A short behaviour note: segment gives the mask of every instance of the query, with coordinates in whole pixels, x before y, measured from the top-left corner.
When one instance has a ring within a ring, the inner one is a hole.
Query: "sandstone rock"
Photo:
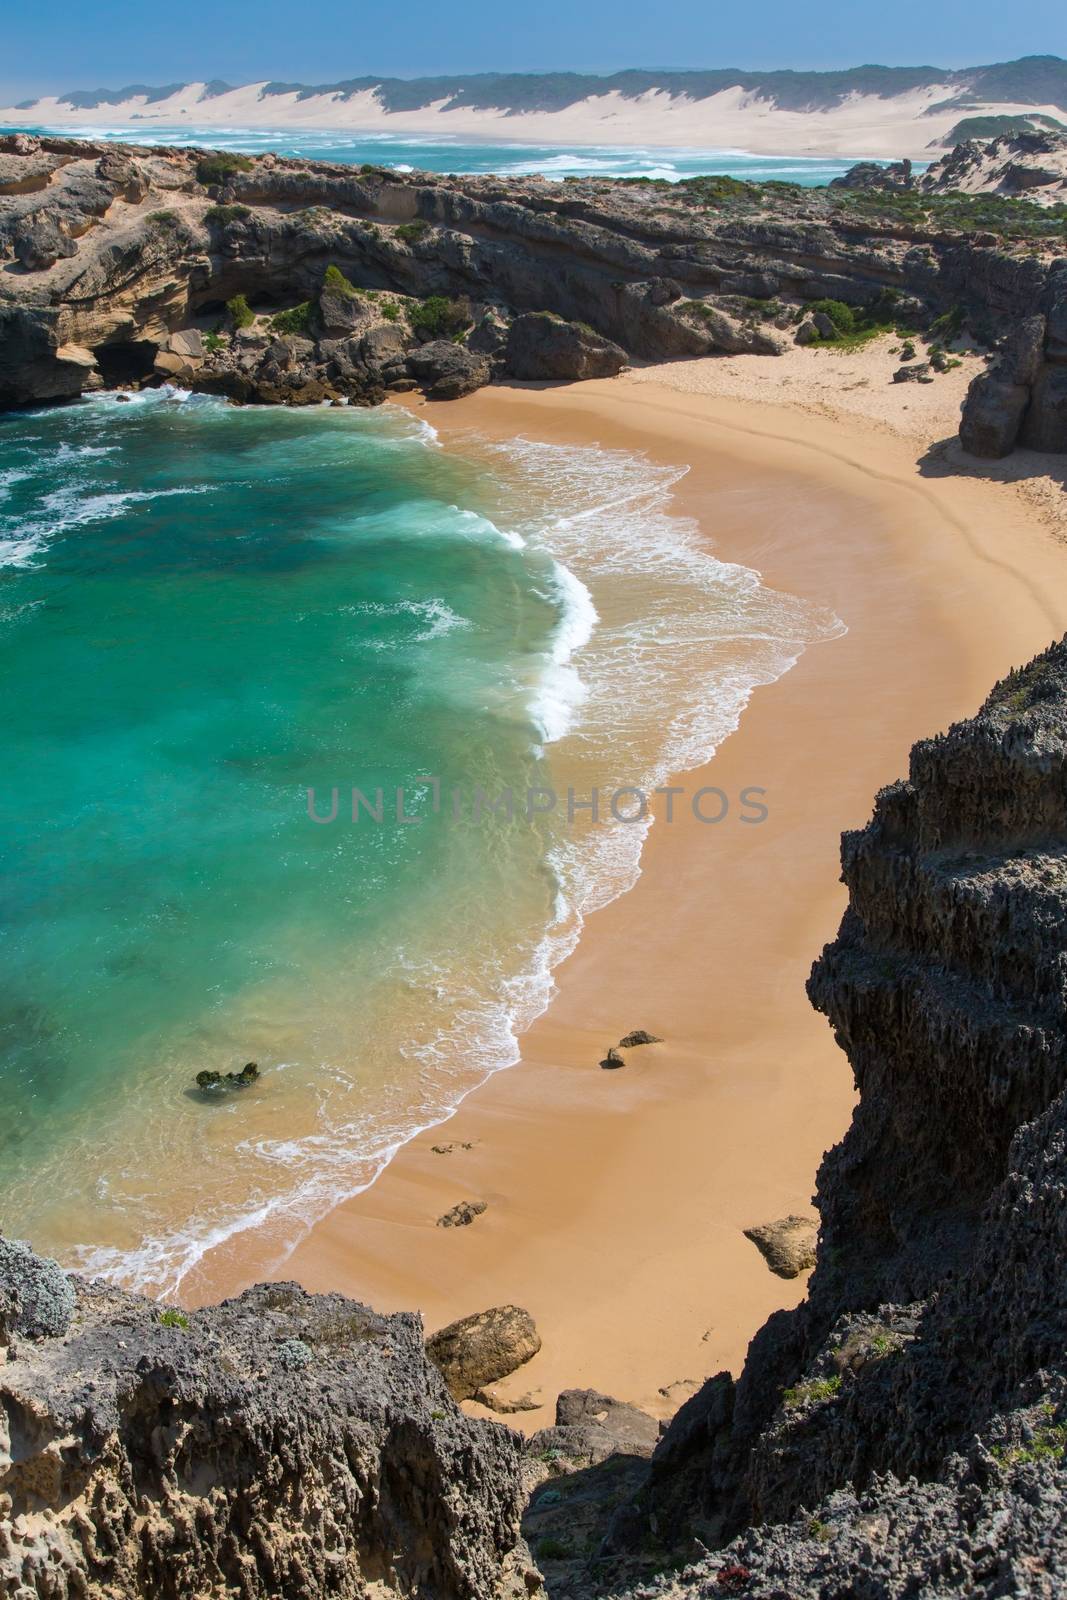
[[[995,371],[997,380],[1008,385],[1033,385],[1043,365],[1046,328],[1046,319],[1040,315],[1024,318],[1010,331],[1003,344]]]
[[[513,1305],[492,1308],[455,1321],[426,1340],[427,1355],[441,1373],[452,1396],[456,1401],[473,1397],[477,1391],[506,1377],[529,1361],[541,1349],[541,1340],[533,1321],[527,1312]]]
[[[1008,455],[1015,446],[1023,419],[1030,401],[1030,390],[1026,385],[1001,383],[993,373],[981,374],[972,381],[963,404],[959,434],[964,449],[978,457],[994,459]]]
[[[615,376],[626,364],[626,354],[620,347],[588,327],[545,313],[528,313],[515,318],[508,333],[504,367],[510,375],[521,380],[549,380],[556,381]]]
[[[486,1386],[479,1390],[470,1398],[501,1415],[510,1415],[538,1409],[543,1404],[538,1395],[528,1392],[516,1395],[507,1395],[494,1386]]]
[[[72,344],[67,344],[56,349],[56,360],[63,363],[87,370],[95,370],[98,364],[95,354],[85,347]]]
[[[196,361],[204,360],[206,353],[203,337],[199,329],[193,328],[172,333],[167,340],[167,348],[175,354]]]
[[[811,318],[817,337],[827,340],[837,339],[838,331],[833,321],[825,312],[817,311]]]
[[[128,203],[136,204],[144,198],[149,188],[148,179],[136,161],[118,150],[105,152],[96,163],[96,174],[101,180],[117,189]]]
[[[491,370],[487,360],[463,347],[444,340],[434,340],[408,353],[407,364],[410,374],[417,379],[429,398],[439,400],[459,398],[484,386],[490,380]]]
[[[437,1219],[437,1226],[445,1228],[468,1226],[473,1223],[476,1217],[484,1213],[487,1209],[487,1203],[483,1200],[461,1201]]]
[[[815,1264],[816,1256],[817,1225],[812,1219],[796,1215],[792,1215],[777,1221],[744,1230],[745,1236],[755,1243],[772,1271],[779,1277],[794,1278]]]
[[[923,383],[933,381],[930,362],[920,362],[912,361],[898,367],[893,374],[893,383],[916,382]]]
[[[325,289],[320,293],[317,308],[318,321],[322,332],[328,338],[345,337],[369,321],[371,314],[367,302],[358,297],[336,290]]]
[[[797,327],[794,337],[794,341],[797,345],[806,346],[814,342],[819,336],[819,332],[813,319],[809,317],[801,321]]]
[[[73,256],[77,248],[75,242],[50,219],[46,218],[24,226],[15,236],[13,246],[15,256],[19,263],[29,271],[40,271],[50,269],[58,259]]]

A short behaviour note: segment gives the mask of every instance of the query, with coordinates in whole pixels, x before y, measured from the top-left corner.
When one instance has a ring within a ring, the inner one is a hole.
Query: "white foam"
[[[671,514],[671,492],[682,474],[628,453],[521,441],[481,448],[499,456],[511,485],[495,523],[471,511],[464,516],[474,538],[505,537],[541,579],[558,616],[531,699],[531,712],[546,744],[572,738],[600,783],[638,784],[648,789],[707,760],[737,723],[754,688],[785,673],[808,643],[843,631],[832,614],[763,587],[756,571],[715,559],[692,523]],[[558,833],[546,858],[553,880],[554,920],[517,970],[465,971],[441,1002],[442,972],[397,953],[396,963],[410,985],[448,1006],[448,1020],[431,1036],[398,1040],[398,1053],[418,1066],[414,1076],[397,1082],[397,1103],[354,1117],[343,1099],[353,1080],[339,1070],[316,1077],[320,1113],[316,1132],[237,1146],[264,1175],[258,1191],[223,1211],[195,1211],[178,1229],[153,1229],[134,1251],[88,1248],[79,1254],[82,1267],[159,1294],[174,1294],[205,1254],[253,1230],[269,1244],[275,1268],[316,1222],[337,1204],[369,1187],[406,1142],[449,1119],[473,1088],[519,1059],[521,1035],[553,999],[555,968],[578,944],[585,918],[635,883],[649,822]],[[470,624],[438,599],[353,607],[369,614],[408,615],[424,625],[415,638],[432,639]],[[599,589],[612,598],[610,613],[595,602]]]

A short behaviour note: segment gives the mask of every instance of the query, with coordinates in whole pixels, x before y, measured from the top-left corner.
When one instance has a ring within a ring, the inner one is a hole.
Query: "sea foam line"
[[[606,771],[650,789],[676,774],[702,765],[739,722],[752,690],[788,671],[808,644],[844,631],[832,614],[763,588],[757,572],[711,556],[692,521],[671,515],[671,492],[686,470],[657,467],[642,456],[519,440],[490,448],[512,485],[511,514],[497,519],[517,546],[546,561],[546,583],[560,610],[530,711],[546,741],[566,739],[581,707],[582,744],[605,751]],[[524,967],[482,990],[475,974],[457,996],[449,1024],[428,1041],[402,1040],[400,1052],[418,1061],[439,1100],[402,1128],[341,1119],[302,1139],[259,1142],[254,1152],[264,1164],[292,1175],[289,1184],[220,1215],[189,1217],[183,1227],[155,1233],[133,1251],[87,1249],[79,1253],[82,1268],[171,1297],[209,1252],[251,1232],[270,1237],[274,1271],[324,1214],[370,1187],[407,1143],[452,1118],[465,1099],[491,1075],[520,1060],[520,1036],[546,1010],[556,990],[554,971],[579,942],[587,917],[636,883],[650,820],[641,824],[559,836],[548,857],[556,882],[554,917]],[[604,582],[635,586],[634,619],[604,630],[592,595]],[[728,646],[733,664],[693,671],[698,649],[717,642]],[[676,681],[663,675],[680,662],[688,692],[678,701]],[[664,724],[664,693],[670,682],[676,694],[675,708]],[[661,737],[650,758],[647,734],[650,723]],[[620,488],[607,501],[601,497],[606,476]],[[751,647],[748,659],[734,660],[739,642]],[[652,602],[658,585],[666,603]],[[413,974],[432,983],[434,973]],[[640,750],[645,764],[631,765]]]

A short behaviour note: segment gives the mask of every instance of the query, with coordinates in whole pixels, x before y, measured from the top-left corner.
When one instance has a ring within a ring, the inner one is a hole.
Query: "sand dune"
[[[654,90],[630,99],[615,91],[593,96],[559,111],[510,113],[500,110],[461,107],[445,110],[445,100],[412,111],[386,112],[376,92],[314,94],[302,100],[296,92],[265,95],[266,83],[254,83],[211,95],[205,83],[189,83],[165,99],[151,100],[142,93],[119,103],[79,109],[55,96],[41,98],[30,106],[0,108],[0,125],[39,124],[90,129],[114,126],[187,124],[198,129],[342,129],[370,133],[415,133],[489,141],[698,148],[800,156],[928,158],[963,113],[958,107],[933,110],[958,92],[949,82],[890,97],[853,94],[831,110],[790,111],[736,86],[699,101]],[[1019,113],[1065,117],[1063,107],[968,102],[967,115]]]

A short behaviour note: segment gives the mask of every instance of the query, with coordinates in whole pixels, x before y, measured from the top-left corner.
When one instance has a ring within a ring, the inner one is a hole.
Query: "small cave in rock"
[[[101,374],[108,387],[143,380],[151,375],[159,344],[152,340],[114,341],[96,347],[94,351]]]

